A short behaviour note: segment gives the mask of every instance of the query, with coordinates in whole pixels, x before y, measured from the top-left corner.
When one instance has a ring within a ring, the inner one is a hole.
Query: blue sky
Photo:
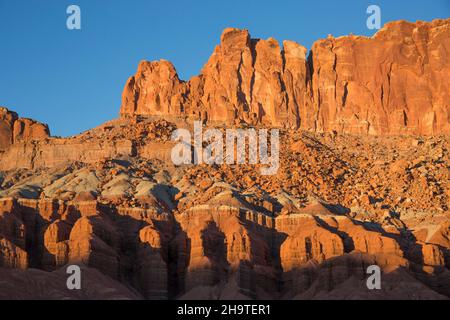
[[[219,41],[222,30],[227,27],[248,28],[253,38],[267,38],[271,36],[279,40],[294,40],[309,48],[313,42],[330,34],[338,36],[350,33],[372,36],[373,31],[366,28],[366,9],[371,4],[380,5],[382,12],[382,23],[400,19],[415,21],[450,17],[450,0],[368,1],[362,0],[330,1],[314,0],[277,1],[211,0],[207,1],[147,0],[0,0],[0,104],[18,112],[20,116],[33,118],[49,124],[52,134],[65,136],[79,133],[118,116],[123,88],[128,77],[134,73],[140,60],[158,60],[163,58],[173,62],[181,78],[186,80],[198,73]],[[66,9],[71,3],[81,7],[82,30],[72,32],[66,28]]]

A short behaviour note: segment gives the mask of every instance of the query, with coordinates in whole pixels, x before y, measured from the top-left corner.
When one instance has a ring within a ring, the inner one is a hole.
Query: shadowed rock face
[[[169,142],[167,130],[172,124],[143,120],[123,125],[123,121],[92,130],[72,139],[82,147],[89,139],[107,141],[120,132],[122,139],[129,139],[137,146],[135,155],[113,153],[110,157],[89,161],[70,161],[54,166],[2,171],[0,189],[0,266],[3,270],[0,277],[0,298],[63,298],[228,299],[338,299],[421,299],[450,297],[449,210],[450,183],[448,177],[449,137],[416,138],[327,135],[282,130],[284,142],[279,173],[274,176],[261,176],[255,166],[172,166],[162,154]],[[87,266],[86,291],[75,293],[67,292],[64,279],[65,269],[68,264]],[[383,270],[382,291],[369,291],[366,286],[366,268],[375,263]],[[159,150],[152,154],[139,133],[141,126],[149,131],[145,134],[155,136],[149,148]],[[51,147],[63,156],[67,146],[59,149],[58,144]],[[52,292],[42,292],[40,288],[49,285]],[[13,287],[24,288],[19,295]]]
[[[6,270],[1,275],[10,274],[9,278],[0,278],[0,298],[37,298],[46,296],[51,299],[68,298],[139,298],[156,299],[179,298],[184,299],[201,298],[205,299],[266,298],[370,298],[402,298],[441,299],[449,295],[448,253],[439,244],[424,244],[406,239],[396,232],[388,232],[380,225],[376,228],[345,216],[336,215],[329,211],[318,215],[296,213],[275,217],[246,209],[223,205],[218,207],[209,205],[195,206],[178,214],[159,213],[152,209],[106,206],[96,201],[68,202],[45,200],[5,199],[0,202],[2,213],[0,221],[0,267],[23,270],[14,272]],[[64,266],[71,264],[90,267],[83,269],[83,291],[74,293],[65,290]],[[365,287],[366,267],[377,264],[384,270],[384,290],[373,294]],[[53,290],[47,294],[33,285],[47,282]],[[25,288],[20,294],[11,291],[14,286]],[[29,267],[46,271],[25,271]],[[23,279],[29,278],[31,282],[27,287]],[[419,250],[416,257],[410,250]],[[448,238],[448,230],[442,230]]]
[[[14,123],[17,119],[17,114],[13,112],[10,112],[8,109],[4,108],[0,108],[0,150],[6,150],[13,142],[13,129]]]
[[[255,40],[244,30],[226,28],[216,49],[200,75],[187,82],[180,81],[173,66],[166,61],[140,63],[138,73],[127,82],[120,118],[69,138],[50,137],[48,127],[33,120],[21,118],[14,112],[0,107],[0,299],[393,299],[448,299],[450,295],[450,192],[448,111],[449,77],[449,20],[415,24],[399,22],[389,24],[372,38],[352,36],[318,41],[307,58],[307,50],[294,42],[285,41],[282,49],[275,39]],[[280,126],[280,168],[274,176],[260,175],[260,165],[173,165],[170,158],[172,148],[171,133],[178,128],[192,130],[192,119],[205,119],[205,130],[213,127],[222,132],[228,128],[252,125]],[[69,292],[66,287],[66,267],[70,264],[81,265],[83,274],[83,291]],[[368,290],[366,268],[374,263],[382,269],[382,290]]]
[[[378,135],[395,134],[419,134],[426,135],[450,133],[449,116],[449,82],[450,64],[448,57],[450,46],[450,20],[436,20],[430,23],[424,22],[411,23],[403,21],[389,23],[372,38],[352,36],[320,40],[315,43],[307,57],[307,49],[292,41],[284,41],[282,46],[274,39],[251,39],[247,30],[225,29],[221,37],[221,41],[199,75],[186,82],[179,80],[173,65],[167,61],[141,62],[136,75],[128,80],[123,93],[121,115],[160,115],[189,116],[203,120],[233,123],[240,122],[306,129],[321,132],[331,132]]]

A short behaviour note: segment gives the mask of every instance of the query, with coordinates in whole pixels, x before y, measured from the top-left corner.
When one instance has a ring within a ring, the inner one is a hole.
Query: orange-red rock
[[[450,132],[449,111],[448,75],[450,66],[445,56],[450,40],[450,19],[425,22],[410,23],[403,21],[389,23],[372,38],[352,36],[319,40],[314,44],[308,58],[306,48],[291,41],[284,41],[282,47],[273,37],[266,40],[251,39],[248,31],[230,28],[224,30],[220,42],[199,75],[186,82],[179,80],[173,65],[166,61],[141,63],[135,76],[129,79],[124,91],[121,111],[121,115],[184,115],[206,120],[233,123],[240,120],[250,124],[260,123],[271,126],[298,127],[308,130],[360,134],[382,135],[391,134],[420,134],[429,135]]]
[[[307,50],[295,42],[251,39],[248,31],[229,28],[223,32],[220,43],[199,75],[186,82],[180,80],[172,64],[166,61],[142,62],[135,76],[130,78],[124,91],[121,117],[69,138],[50,137],[47,126],[22,118],[3,107],[0,111],[0,297],[55,298],[234,299],[362,299],[440,299],[450,297],[450,235],[449,202],[450,196],[448,114],[448,60],[444,58],[449,36],[449,19],[427,23],[392,22],[372,38],[352,36],[319,40],[308,55]],[[174,166],[170,158],[172,132],[177,128],[191,129],[193,119],[202,119],[206,128],[232,128],[249,126],[280,127],[280,168],[274,176],[260,176],[258,164]],[[84,291],[67,294],[65,267],[68,263],[82,266]],[[382,290],[367,290],[367,267],[374,264],[382,268]]]

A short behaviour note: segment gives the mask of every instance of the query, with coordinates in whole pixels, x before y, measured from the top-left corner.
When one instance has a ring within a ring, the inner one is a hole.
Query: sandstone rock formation
[[[328,132],[380,135],[397,134],[446,134],[450,132],[449,86],[448,77],[450,66],[446,57],[450,44],[450,19],[412,23],[401,21],[389,23],[372,38],[353,36],[326,39],[317,41],[307,56],[307,49],[292,41],[284,41],[282,47],[273,37],[266,40],[251,39],[247,30],[225,29],[221,37],[221,41],[199,75],[186,82],[179,79],[173,65],[169,61],[141,62],[136,74],[128,80],[124,90],[121,111],[121,116],[146,115],[156,115],[187,116],[210,121],[241,122]]]
[[[20,141],[33,141],[42,140],[49,137],[50,133],[47,125],[38,122],[31,119],[22,118],[18,118],[17,113],[10,111],[6,108],[0,106],[0,151],[6,151],[11,145]]]
[[[362,298],[369,299],[392,298],[443,298],[449,295],[449,207],[448,137],[421,138],[417,148],[411,149],[417,138],[403,137],[363,137],[339,135],[321,135],[294,131],[284,131],[285,143],[281,156],[281,171],[275,176],[262,176],[250,165],[213,167],[204,165],[198,166],[173,167],[162,157],[144,158],[148,151],[138,145],[142,142],[136,135],[136,155],[117,155],[99,162],[75,162],[50,168],[18,169],[2,172],[0,211],[0,262],[2,267],[24,269],[31,267],[45,270],[51,279],[69,264],[86,265],[99,271],[108,279],[108,286],[117,286],[121,283],[134,288],[145,299],[174,299],[296,298],[303,299],[328,298]],[[386,290],[372,294],[365,286],[365,267],[377,263],[384,271]],[[167,126],[157,126],[154,122],[138,121],[137,126],[145,124],[156,137],[163,137]],[[103,129],[95,129],[88,134],[95,140],[105,134]],[[172,142],[160,139],[160,148]],[[112,127],[106,133],[114,136],[116,128]]]
[[[17,143],[19,141],[33,141],[42,140],[49,137],[50,133],[47,125],[37,122],[31,119],[25,119],[21,118],[14,122],[13,135],[13,143]]]
[[[140,300],[144,298],[137,292],[119,283],[112,280],[94,268],[82,266],[82,273],[85,280],[90,285],[79,290],[67,290],[64,285],[67,280],[67,276],[65,268],[54,272],[47,272],[35,269],[31,269],[26,271],[14,269],[8,269],[0,268],[0,300],[99,300]]]
[[[317,41],[309,55],[304,47],[289,41],[251,39],[247,31],[226,28],[216,49],[200,75],[185,83],[179,79],[172,64],[166,61],[141,63],[136,75],[129,79],[124,92],[121,117],[75,136],[66,138],[50,137],[48,127],[3,108],[0,113],[0,299],[409,299],[448,299],[450,295],[450,139],[448,105],[450,20],[437,20],[430,23],[393,22],[371,38],[350,36]],[[261,176],[258,164],[226,165],[175,165],[171,162],[172,132],[178,128],[192,129],[192,119],[203,119],[206,128],[214,127],[222,132],[230,127],[263,126],[280,127],[280,168],[274,176]],[[71,264],[81,265],[83,275],[83,291],[67,291],[65,268]],[[369,290],[366,285],[367,268],[377,264],[382,270],[382,290]]]
[[[14,123],[17,119],[17,114],[13,112],[10,112],[8,109],[4,108],[0,108],[0,150],[6,150],[13,142],[13,129]]]
[[[339,132],[371,134],[419,134],[430,135],[450,132],[449,119],[449,85],[447,75],[450,69],[447,59],[447,49],[450,44],[450,20],[436,20],[431,23],[418,22],[414,24],[403,21],[389,23],[371,38],[351,36],[332,39],[320,40],[313,45],[311,59],[314,73],[312,78],[314,101],[319,101],[318,127],[326,131],[335,129]]]

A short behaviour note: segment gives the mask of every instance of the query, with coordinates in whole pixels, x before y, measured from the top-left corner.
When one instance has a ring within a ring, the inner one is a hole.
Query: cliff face
[[[415,24],[400,21],[388,24],[371,39],[353,36],[322,40],[314,44],[311,58],[314,71],[312,80],[313,88],[313,96],[319,108],[317,128],[327,130],[335,129],[340,132],[379,134],[420,134],[429,135],[450,132],[449,85],[450,62],[448,58],[450,47],[450,20],[427,23],[419,22]]]
[[[48,272],[40,274],[41,282],[55,287],[52,292],[44,293],[35,287],[31,297],[41,296],[49,298],[82,298],[85,294],[95,298],[111,298],[119,293],[132,298],[158,299],[177,298],[185,299],[288,298],[316,298],[338,295],[342,298],[374,298],[364,284],[367,266],[377,264],[387,273],[383,279],[384,288],[380,298],[405,298],[413,294],[417,298],[444,298],[449,288],[444,285],[450,280],[445,272],[445,251],[437,244],[411,244],[417,256],[406,259],[403,253],[409,248],[399,234],[380,230],[372,231],[365,225],[345,216],[338,216],[325,209],[321,214],[300,213],[273,217],[231,206],[197,206],[177,215],[156,212],[152,209],[105,206],[94,200],[65,202],[51,200],[1,199],[0,204],[0,269],[8,275],[10,269],[38,268]],[[74,296],[60,285],[51,284],[51,280],[60,276],[66,264],[76,264],[101,272],[95,277],[88,276],[83,281],[85,288]],[[9,278],[0,284],[0,298],[21,294],[12,292],[8,284],[24,286],[19,279]],[[438,293],[428,287],[435,288],[432,278],[425,277],[422,284],[414,278],[420,279],[422,264],[439,279]],[[123,292],[121,282],[135,288],[140,293]],[[441,231],[444,237],[449,234],[444,225]],[[31,291],[28,284],[23,296]],[[401,290],[392,290],[400,284]]]
[[[160,120],[140,119],[136,121],[122,119],[104,125],[72,138],[17,142],[0,155],[3,168],[0,174],[0,297],[33,298],[105,298],[122,297],[156,299],[317,298],[441,298],[450,296],[449,210],[450,180],[446,165],[449,161],[449,137],[385,137],[325,135],[282,130],[285,146],[280,155],[280,172],[274,176],[261,176],[255,166],[172,166],[170,160],[172,124]],[[64,277],[67,264],[83,265],[84,290],[75,294],[66,291]],[[383,290],[375,295],[365,285],[367,265],[378,264],[383,270]],[[41,292],[41,287],[51,287],[49,292]],[[21,148],[30,151],[24,154],[17,153]],[[16,287],[27,289],[16,293]]]
[[[213,299],[257,298],[262,299],[294,298],[309,299],[345,298],[372,299],[444,298],[450,296],[449,203],[450,194],[449,163],[449,136],[415,138],[329,135],[284,130],[279,173],[273,176],[261,176],[257,167],[250,165],[228,166],[173,166],[169,160],[172,143],[169,135],[176,127],[167,121],[146,119],[123,119],[110,122],[72,138],[16,142],[7,151],[0,153],[0,285],[0,298],[80,298]],[[69,263],[83,266],[83,290],[69,293],[65,286],[65,269]],[[367,267],[375,263],[383,270],[383,291],[371,291],[366,288]],[[22,148],[27,153],[15,153]]]
[[[247,31],[227,29],[201,74],[187,82],[180,81],[173,65],[166,61],[140,63],[137,75],[129,79],[124,92],[121,117],[69,138],[50,137],[47,126],[0,107],[0,298],[100,299],[104,298],[189,299],[279,299],[421,299],[450,297],[450,147],[448,98],[449,92],[449,20],[429,23],[392,22],[371,39],[353,36],[317,41],[308,57],[306,48],[286,40],[281,47],[275,39],[252,40]],[[279,170],[273,175],[260,175],[260,164],[220,165],[172,165],[173,131],[178,128],[192,130],[192,118],[205,120],[207,128],[225,129],[210,122],[288,127],[280,130]],[[65,284],[67,264],[81,265],[83,272],[83,290],[69,293]],[[367,266],[374,263],[382,269],[382,290],[367,290]],[[325,135],[314,131],[338,131]],[[427,135],[422,137],[403,135],[412,133]]]
[[[247,30],[225,29],[221,37],[221,44],[215,48],[214,52],[200,74],[187,82],[180,81],[172,64],[168,61],[146,62],[141,63],[136,74],[128,80],[123,95],[121,115],[191,115],[198,119],[226,122],[232,124],[241,121],[253,124],[263,123],[272,126],[280,126],[285,125],[297,127],[299,123],[299,104],[303,107],[309,103],[307,92],[308,67],[306,63],[306,48],[292,42],[285,42],[283,52],[275,39],[261,40],[251,39]]]
[[[10,111],[6,108],[0,106],[0,151],[4,151],[6,150],[15,143],[22,141],[35,141],[42,140],[49,137],[50,134],[48,126],[31,119],[21,118],[18,117],[17,113]]]
[[[450,62],[448,58],[450,47],[450,19],[427,22],[410,23],[403,21],[389,23],[372,38],[352,36],[320,40],[315,43],[308,57],[306,48],[292,41],[284,41],[282,46],[274,39],[251,39],[247,30],[225,29],[221,37],[221,41],[199,75],[186,82],[180,80],[173,65],[169,61],[141,62],[136,75],[128,80],[123,95],[121,115],[185,115],[204,120],[233,123],[240,122],[305,129],[321,132],[335,131],[343,133],[381,135],[390,134],[417,134],[430,135],[450,132],[449,85]]]

